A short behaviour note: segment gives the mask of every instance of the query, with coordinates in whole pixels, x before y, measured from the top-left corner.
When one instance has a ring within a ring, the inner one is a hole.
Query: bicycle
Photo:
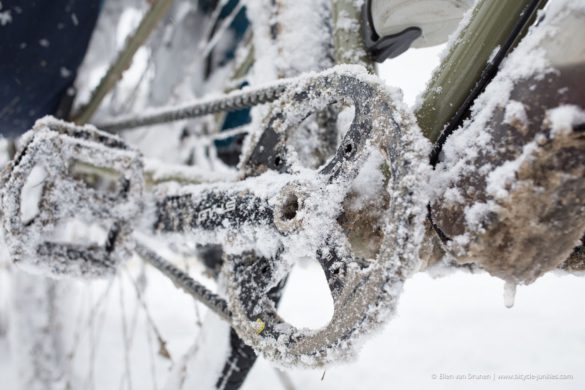
[[[234,316],[238,334],[249,345],[253,345],[267,356],[282,363],[313,365],[321,365],[335,358],[343,358],[345,353],[334,346],[342,339],[360,335],[366,328],[374,327],[391,313],[404,279],[418,268],[418,241],[411,237],[422,237],[423,222],[427,216],[428,199],[420,195],[425,192],[418,181],[427,174],[426,156],[429,151],[420,137],[404,133],[400,129],[411,127],[414,120],[405,112],[390,120],[395,113],[400,112],[400,104],[377,83],[376,79],[349,68],[338,68],[331,71],[258,89],[254,89],[230,95],[227,100],[220,99],[196,104],[183,110],[174,110],[170,112],[150,115],[136,120],[105,124],[98,127],[113,129],[117,127],[123,128],[174,117],[220,111],[226,108],[235,109],[255,103],[280,99],[266,115],[269,119],[263,123],[264,131],[254,133],[254,125],[260,130],[258,117],[252,124],[250,137],[244,147],[244,175],[252,185],[253,190],[242,184],[234,184],[227,188],[220,184],[192,187],[193,193],[160,194],[155,206],[157,218],[154,223],[150,220],[151,230],[160,232],[184,231],[187,227],[200,229],[201,244],[222,244],[229,260],[224,271],[228,277],[228,291],[231,301],[229,306],[222,300],[189,278],[186,274],[162,259],[140,243],[134,248],[146,260],[208,305],[210,309],[225,317]],[[495,250],[484,242],[502,234],[504,224],[493,223],[493,218],[497,219],[498,209],[485,207],[474,211],[470,217],[462,204],[469,203],[471,208],[475,202],[475,198],[461,200],[461,194],[455,193],[462,188],[459,183],[451,183],[450,192],[431,201],[429,211],[431,217],[426,224],[425,250],[432,255],[423,259],[431,265],[458,266],[454,258],[470,267],[480,267],[509,280],[510,284],[530,282],[550,268],[555,268],[565,260],[573,249],[573,244],[582,236],[583,226],[576,224],[569,235],[564,229],[562,237],[556,237],[560,245],[549,249],[555,252],[554,256],[539,247],[545,257],[529,259],[540,266],[525,263],[520,267],[515,267],[510,262],[498,263],[492,261]],[[346,326],[345,334],[336,336],[337,340],[324,346],[315,335],[293,328],[273,324],[279,320],[272,303],[267,300],[269,290],[277,291],[290,264],[279,262],[278,256],[286,256],[285,250],[291,248],[301,251],[302,245],[320,236],[314,227],[310,234],[300,235],[296,243],[291,239],[303,223],[322,228],[323,220],[337,226],[320,238],[310,249],[319,258],[336,299],[346,299],[342,307],[354,307],[368,315],[356,319],[355,323],[348,326],[342,315],[335,318],[330,329],[337,325]],[[439,160],[439,150],[450,141],[464,139],[462,132],[450,134],[458,127],[469,112],[471,104],[492,79],[498,66],[515,45],[518,36],[530,23],[536,10],[542,6],[542,2],[527,2],[521,5],[516,4],[516,12],[510,12],[507,27],[502,29],[505,40],[492,42],[491,47],[481,49],[485,61],[479,61],[475,74],[467,82],[477,86],[471,93],[458,96],[455,112],[451,110],[439,120],[433,112],[439,112],[437,102],[457,90],[462,89],[460,85],[450,86],[441,92],[435,87],[449,76],[449,70],[438,72],[428,91],[427,98],[418,112],[418,122],[431,139],[439,140],[430,160],[447,174],[454,164],[465,159],[460,158]],[[38,132],[48,139],[55,139],[62,143],[63,137],[58,134],[64,134],[73,139],[66,139],[67,143],[52,145],[56,150],[67,151],[64,146],[71,147],[68,158],[82,162],[68,171],[58,170],[47,175],[57,178],[69,175],[82,178],[87,185],[88,177],[92,177],[90,185],[108,189],[119,178],[109,172],[103,172],[103,168],[117,166],[129,188],[121,192],[125,199],[138,193],[142,180],[140,176],[140,157],[122,144],[116,138],[89,128],[82,129],[57,122],[46,122]],[[336,137],[317,137],[319,144],[313,151],[304,155],[305,159],[314,154],[312,163],[299,170],[307,173],[307,169],[322,166],[318,177],[305,173],[304,181],[299,182],[282,180],[296,164],[290,162],[296,155],[287,152],[289,138],[294,144],[295,138],[287,132],[289,128],[303,126],[303,121],[314,111],[324,111],[322,120],[326,125],[337,112],[352,112],[346,108],[354,105],[353,123],[359,123],[362,131],[357,131],[357,126],[350,128],[340,143],[340,147],[335,151]],[[368,199],[369,205],[375,204],[374,213],[366,213],[363,208],[352,215],[348,212],[339,218],[337,212],[356,196],[338,197],[338,205],[330,210],[323,210],[319,199],[336,198],[336,190],[346,194],[352,189],[351,184],[338,178],[359,178],[360,163],[365,164],[366,153],[363,149],[368,137],[377,140],[381,155],[387,151],[389,141],[395,143],[388,158],[377,159],[386,163],[378,176],[379,181],[388,180],[400,190],[386,195],[383,190],[378,199]],[[63,269],[49,271],[70,273],[111,272],[118,261],[126,256],[131,247],[124,247],[128,237],[128,223],[138,211],[119,210],[125,205],[116,198],[114,202],[100,197],[96,204],[108,205],[105,210],[94,211],[104,218],[116,221],[111,226],[102,257],[86,256],[87,269],[79,268],[79,264],[65,263]],[[264,230],[273,222],[282,242],[287,242],[282,250],[277,243],[268,243],[264,249],[266,257],[258,257],[241,250],[257,238],[253,235],[262,233],[267,237],[275,232],[268,234]],[[373,244],[363,248],[358,244],[363,241],[363,225],[371,226],[373,221],[380,220],[380,216],[371,215],[385,207],[390,207],[395,219],[403,221],[402,225],[394,223],[378,224],[372,239]],[[97,164],[99,169],[86,169],[89,162],[96,165],[96,161],[82,161],[83,155],[77,149],[84,149],[87,139],[106,147],[109,162]],[[229,227],[244,227],[247,220],[260,224],[259,233],[253,231],[248,234],[252,238],[230,236]],[[382,252],[379,263],[384,263],[388,272],[383,272],[379,265],[355,260],[347,260],[347,252],[359,252],[362,257],[367,258]],[[525,133],[525,119],[519,110],[512,107],[508,119],[519,134]],[[352,304],[352,298],[356,303],[361,301],[345,291],[348,275],[353,277],[354,289],[363,288],[369,298],[358,304]],[[478,24],[490,9],[499,7],[485,2],[476,9],[475,19],[471,18],[467,28],[473,30],[474,19]],[[34,165],[34,155],[21,152],[17,166],[25,172],[30,172]],[[468,57],[469,46],[463,43],[454,46],[445,63],[453,62],[456,69],[457,56],[464,51]],[[12,234],[13,257],[27,252],[25,247],[18,248],[18,243],[35,241],[22,241],[23,233]],[[352,55],[351,61],[355,62],[364,52],[354,51],[350,41],[339,56]],[[401,245],[398,253],[391,254],[391,249],[384,243],[392,234]],[[356,43],[355,34],[350,34],[342,28],[336,31],[335,40],[353,39]],[[220,230],[226,217],[228,227],[219,237],[214,237],[204,230]],[[579,141],[579,123],[575,123],[576,132],[565,127],[559,129],[557,134],[575,134]],[[576,204],[560,206],[559,211],[579,210],[579,198],[574,197]],[[281,177],[266,175],[270,179],[263,181],[261,173],[268,170],[280,172]],[[43,254],[48,257],[55,256],[58,250],[53,247],[45,247]],[[557,8],[556,17],[578,18],[579,16],[564,14],[562,6]],[[25,177],[20,177],[20,184],[11,179],[11,188],[23,189]],[[533,42],[525,41],[525,47],[543,40],[542,35],[532,34]],[[243,209],[256,210],[248,215],[234,212],[243,205],[250,206]],[[364,287],[357,275],[367,273],[370,283]],[[271,341],[271,337],[276,340],[284,336],[290,337],[289,345]],[[45,139],[38,136],[30,141],[31,149]],[[386,123],[375,123],[369,110],[377,114],[377,119],[386,118]],[[574,223],[578,217],[567,219],[554,219],[558,223]],[[27,228],[15,225],[10,227],[9,232],[21,232]],[[477,193],[482,194],[481,186],[486,184],[488,175],[493,171],[487,171],[482,184],[478,185]],[[311,221],[305,210],[310,210],[320,218]],[[379,313],[366,309],[374,302],[378,305]],[[13,199],[20,199],[20,192],[4,195]],[[322,165],[328,160],[323,156],[332,155],[332,150],[335,157],[328,164]],[[196,205],[191,213],[184,212],[193,201]],[[553,195],[560,187],[551,184],[550,189]],[[14,208],[6,213],[9,215],[18,215],[18,210]],[[243,288],[248,296],[241,298],[238,291]],[[324,192],[322,180],[330,185],[329,190]],[[462,227],[452,223],[452,219],[463,221]],[[544,30],[547,22],[546,17],[538,27]],[[442,259],[445,249],[453,258]],[[154,169],[149,175],[156,182],[157,174]],[[500,250],[510,251],[509,245],[496,247]],[[178,173],[180,180],[189,181],[193,177],[185,177]],[[445,122],[447,126],[439,138],[439,131]],[[491,161],[496,164],[501,162],[501,155]],[[243,129],[238,129],[228,135],[241,134]],[[126,207],[140,202],[136,200],[127,202]],[[42,261],[41,264],[54,266],[54,262]],[[575,180],[570,185],[578,186],[581,180]],[[489,35],[494,30],[485,29],[484,34]],[[555,23],[559,22],[552,13],[550,17]],[[470,253],[481,260],[469,259]],[[394,129],[394,136],[388,134],[388,129]],[[215,206],[216,210],[210,211],[207,205]],[[169,175],[163,175],[163,180],[169,181]],[[245,197],[237,194],[242,192],[249,192]],[[535,216],[520,215],[530,220]],[[279,182],[281,187],[269,189]],[[513,80],[513,71],[506,75]],[[235,242],[230,249],[226,242]],[[255,311],[258,304],[264,311]],[[532,175],[543,171],[536,168]],[[77,258],[84,258],[80,253],[75,253]],[[483,66],[485,62],[489,63],[486,71]],[[534,236],[529,234],[527,239],[534,240]],[[488,105],[488,113],[495,107]],[[424,127],[425,119],[431,127]],[[229,251],[240,251],[237,256]],[[371,135],[363,129],[372,129]],[[518,227],[514,225],[512,231],[518,231]],[[101,267],[97,269],[93,263],[98,263]],[[124,212],[130,215],[119,218]],[[350,235],[346,240],[341,239],[345,235]],[[563,103],[572,102],[569,97]],[[427,110],[430,104],[435,110]],[[78,187],[75,193],[83,193]],[[409,226],[401,231],[398,227]],[[403,160],[395,157],[405,155]],[[336,245],[340,240],[345,245]],[[257,275],[273,276],[262,278]],[[9,222],[18,221],[13,217]],[[478,131],[488,127],[483,125]],[[469,155],[468,159],[473,159],[474,155]],[[552,145],[556,147],[553,136]],[[273,199],[271,204],[266,198]],[[375,106],[369,108],[366,103]],[[504,69],[499,74],[506,74]],[[462,152],[455,149],[455,154]],[[178,180],[175,173],[173,180]],[[267,191],[272,196],[266,197]],[[19,205],[14,200],[12,205]],[[302,221],[303,214],[307,221]],[[74,138],[86,140],[82,142]],[[202,188],[208,192],[200,192]],[[514,210],[512,203],[509,208]],[[508,238],[509,234],[500,239]],[[465,57],[459,61],[465,62]],[[253,143],[254,136],[257,144]],[[573,152],[568,155],[574,157]],[[351,165],[356,162],[357,167]],[[556,126],[553,120],[552,127]],[[500,45],[498,50],[493,50]]]

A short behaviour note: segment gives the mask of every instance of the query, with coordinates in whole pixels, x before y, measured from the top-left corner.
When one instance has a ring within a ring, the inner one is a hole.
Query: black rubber
[[[216,383],[216,389],[221,390],[238,390],[243,384],[257,359],[257,355],[253,349],[241,340],[232,327],[230,330],[230,354],[225,364],[221,374]],[[283,289],[286,283],[286,279],[284,279],[274,288],[268,294],[277,306],[281,298]]]
[[[367,0],[362,9],[362,37],[367,51],[370,57],[375,61],[379,63],[383,62],[387,59],[396,57],[408,50],[414,41],[422,35],[422,30],[416,26],[409,27],[398,33],[392,35],[381,37],[375,30],[371,12],[371,0]]]

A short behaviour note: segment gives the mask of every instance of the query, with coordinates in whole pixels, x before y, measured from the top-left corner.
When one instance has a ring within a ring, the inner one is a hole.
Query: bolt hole
[[[266,275],[268,272],[270,268],[268,265],[264,265],[261,269],[261,273],[264,275]]]
[[[295,194],[290,194],[285,201],[283,205],[282,211],[282,215],[285,220],[291,220],[295,218],[297,214],[299,207],[299,203],[298,198]]]
[[[345,146],[344,153],[350,155],[348,154],[352,153],[353,149],[353,145],[350,143],[349,143]]]
[[[279,167],[282,163],[282,160],[280,156],[276,156],[274,160],[274,162],[275,166]]]

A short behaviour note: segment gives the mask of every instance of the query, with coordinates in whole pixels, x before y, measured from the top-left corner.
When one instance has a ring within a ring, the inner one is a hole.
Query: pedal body
[[[56,276],[102,276],[113,273],[119,263],[130,255],[130,242],[131,222],[142,212],[143,185],[142,162],[138,152],[130,148],[119,138],[89,126],[80,127],[50,118],[45,118],[37,122],[34,128],[23,137],[23,146],[11,164],[6,168],[2,180],[3,224],[7,246],[14,263],[31,271]]]

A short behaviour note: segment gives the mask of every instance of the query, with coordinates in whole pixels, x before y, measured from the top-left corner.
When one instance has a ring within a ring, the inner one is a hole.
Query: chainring
[[[229,305],[233,317],[233,325],[241,338],[267,358],[282,365],[316,367],[333,361],[349,359],[358,340],[387,320],[394,311],[403,282],[418,266],[418,247],[423,235],[421,228],[426,212],[427,199],[421,189],[428,167],[426,163],[429,147],[408,111],[402,107],[394,93],[385,87],[379,79],[353,67],[344,66],[304,78],[288,90],[272,107],[255,148],[247,157],[248,175],[275,171],[298,178],[284,187],[275,201],[274,221],[282,235],[282,250],[270,258],[257,256],[252,252],[228,255],[224,268],[228,280]],[[384,239],[376,255],[366,259],[356,255],[338,221],[343,211],[343,202],[373,148],[380,152],[387,167],[387,194],[389,198],[388,208],[382,211]],[[323,268],[334,303],[334,314],[329,324],[318,330],[303,329],[292,326],[280,317],[266,293],[285,277],[297,258],[311,254]],[[354,119],[333,157],[320,170],[309,172],[297,165],[294,151],[287,142],[288,136],[308,115],[339,101],[349,101],[355,108]]]

